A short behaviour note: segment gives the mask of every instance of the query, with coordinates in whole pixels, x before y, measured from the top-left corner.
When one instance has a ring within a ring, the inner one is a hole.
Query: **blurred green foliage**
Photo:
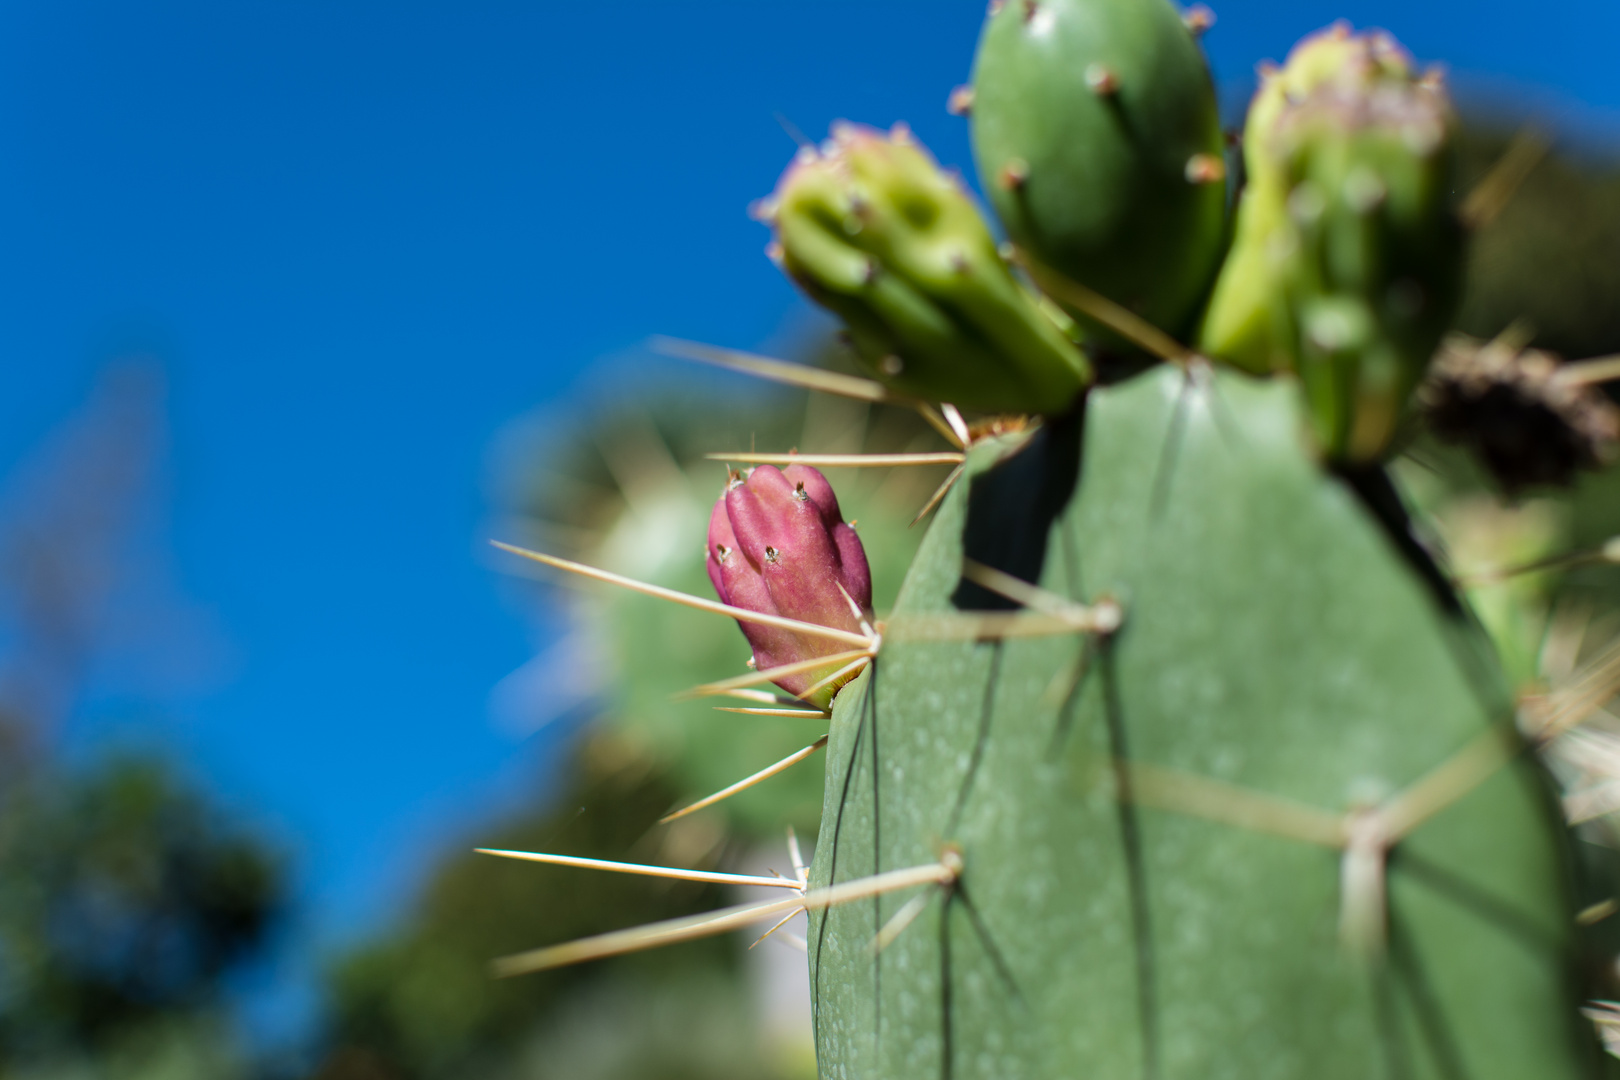
[[[803,1065],[761,1036],[739,975],[740,943],[722,937],[513,980],[491,979],[490,958],[584,935],[720,907],[728,901],[721,887],[534,864],[469,853],[441,865],[399,929],[343,958],[333,967],[330,1046],[317,1080],[540,1080],[783,1080],[804,1075]],[[582,742],[551,808],[479,836],[492,847],[700,867],[726,863],[734,843],[717,824],[691,818],[667,829],[654,826],[674,795],[666,775],[623,739],[599,735]]]
[[[165,587],[142,558],[142,525],[152,506],[162,440],[161,382],[154,369],[137,364],[109,367],[84,405],[45,438],[6,480],[0,530],[0,1077],[42,1080],[231,1080],[259,1073],[236,1022],[238,977],[269,948],[289,899],[286,867],[276,847],[203,785],[172,767],[162,752],[99,752],[73,761],[60,746],[62,726],[80,717],[90,675],[119,645],[104,632],[114,609],[141,622],[139,663],[187,647],[130,597],[162,595]]]
[[[1620,169],[1620,159],[1607,149],[1558,146],[1532,169],[1495,219],[1474,236],[1458,329],[1478,337],[1490,338],[1517,319],[1527,319],[1534,332],[1534,345],[1576,359],[1620,352]],[[1467,129],[1461,141],[1461,191],[1469,191],[1506,152],[1514,133],[1486,122]]]
[[[16,1055],[47,1054],[100,1043],[139,1024],[180,1011],[218,1006],[223,975],[263,940],[277,908],[282,886],[280,867],[257,838],[221,825],[216,810],[155,761],[127,758],[101,763],[83,776],[49,772],[15,779],[0,813],[0,952],[7,959],[0,1042]]]
[[[287,898],[282,861],[258,836],[238,825],[156,758],[110,757],[81,772],[35,759],[0,783],[0,1075],[26,1077],[225,1077],[246,1074],[245,1058],[230,1027],[230,977],[264,947]]]

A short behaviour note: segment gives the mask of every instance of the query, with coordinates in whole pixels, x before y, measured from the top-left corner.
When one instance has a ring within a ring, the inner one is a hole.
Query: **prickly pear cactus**
[[[829,723],[818,743],[680,812],[696,812],[826,747],[826,789],[814,861],[791,877],[729,879],[793,890],[788,898],[538,950],[500,962],[514,975],[805,912],[819,1069],[828,1080],[1008,1080],[1098,1076],[1147,1080],[1594,1077],[1612,1072],[1578,1006],[1576,859],[1543,759],[1620,688],[1620,641],[1565,684],[1516,696],[1484,631],[1423,542],[1386,467],[1452,305],[1464,240],[1449,188],[1450,106],[1389,37],[1334,28],[1306,40],[1256,98],[1244,143],[1252,170],[1234,244],[1211,291],[1225,226],[1220,143],[1208,75],[1190,32],[1164,0],[997,0],[982,38],[971,95],[978,169],[1029,281],[1002,264],[971,202],[908,135],[842,127],[827,146],[802,152],[765,208],[784,268],[846,324],[876,383],[703,348],[704,359],[860,400],[915,408],[957,451],[865,457],[742,453],[711,520],[708,558],[721,605],[532,552],[536,560],[738,619],[758,670],[692,691],[749,697],[748,713]],[[872,612],[865,559],[824,478],[808,466],[939,466],[958,466],[919,516],[939,507],[891,612]],[[1037,288],[1074,304],[1091,356],[1120,364],[1081,358]],[[621,863],[608,869],[725,881],[725,874]],[[1178,340],[1207,301],[1198,354]],[[967,420],[957,406],[1038,414]],[[1620,909],[1582,896],[1588,920]]]
[[[840,695],[834,710],[822,828],[810,881],[819,886],[936,859],[944,843],[958,846],[962,877],[880,954],[871,944],[902,903],[884,897],[815,915],[808,938],[823,1077],[1575,1077],[1595,1075],[1598,1050],[1579,1024],[1567,964],[1574,925],[1562,825],[1539,768],[1518,752],[1511,701],[1470,621],[1413,546],[1379,473],[1353,483],[1320,471],[1302,441],[1297,404],[1284,386],[1160,369],[1091,395],[1084,420],[1051,425],[1010,460],[988,445],[975,454],[975,478],[947,500],[906,581],[893,621],[984,605],[990,596],[962,585],[963,557],[996,566],[1070,602],[1116,598],[1125,616],[1115,634],[957,642],[887,641],[876,667]],[[1356,821],[1375,823],[1358,853]]]

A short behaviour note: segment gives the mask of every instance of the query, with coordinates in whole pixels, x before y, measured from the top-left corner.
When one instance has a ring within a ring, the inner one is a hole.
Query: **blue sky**
[[[943,113],[946,93],[968,75],[981,1],[649,3],[49,2],[0,4],[0,477],[82,402],[104,362],[134,353],[158,357],[168,384],[170,531],[179,586],[223,630],[229,661],[139,723],[114,710],[83,709],[69,734],[83,745],[130,733],[174,743],[210,783],[274,827],[299,855],[312,936],[325,940],[391,909],[424,856],[490,803],[519,793],[539,752],[490,722],[491,685],[532,655],[533,619],[515,606],[483,555],[490,439],[518,415],[603,385],[592,363],[661,333],[754,347],[795,318],[800,303],[761,254],[767,236],[743,211],[770,188],[792,151],[776,113],[817,137],[839,116],[884,125],[905,118],[946,163],[968,164],[965,125]],[[1256,62],[1338,15],[1391,28],[1422,58],[1442,58],[1470,85],[1551,111],[1590,129],[1616,128],[1620,99],[1611,53],[1620,31],[1616,0],[1563,0],[1534,9],[1504,0],[1357,2],[1232,0],[1206,42],[1219,78],[1241,84]]]

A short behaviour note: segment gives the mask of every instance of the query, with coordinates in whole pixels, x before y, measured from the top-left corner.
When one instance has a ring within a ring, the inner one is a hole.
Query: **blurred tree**
[[[199,1023],[199,1032],[224,1020],[226,976],[263,944],[281,902],[282,876],[279,862],[256,836],[221,823],[219,810],[157,759],[113,758],[82,772],[48,767],[10,778],[0,805],[0,1062],[11,1069],[130,1054],[132,1045],[150,1039],[149,1030],[167,1028],[171,1042],[177,1019]]]
[[[548,943],[714,908],[729,902],[720,887],[530,864],[468,853],[441,865],[401,928],[340,960],[333,968],[329,1047],[317,1080],[762,1080],[803,1075],[801,1062],[786,1060],[757,1030],[739,973],[739,943],[719,938],[511,980],[492,980],[489,959]],[[654,825],[676,794],[656,764],[623,739],[599,734],[584,741],[564,772],[563,789],[549,809],[479,835],[488,846],[700,867],[726,863],[732,843],[716,822],[691,817],[664,829]]]
[[[117,690],[139,693],[172,652],[189,646],[151,628],[177,620],[154,618],[154,603],[172,612],[149,531],[163,430],[161,381],[150,366],[127,366],[107,371],[87,406],[57,430],[7,478],[0,510],[0,1076],[35,1078],[226,1078],[248,1075],[249,1065],[230,1025],[230,976],[263,948],[286,898],[281,858],[157,755],[99,755],[87,765],[70,765],[56,754],[59,729],[84,706],[88,688],[118,668],[136,682],[111,678]]]

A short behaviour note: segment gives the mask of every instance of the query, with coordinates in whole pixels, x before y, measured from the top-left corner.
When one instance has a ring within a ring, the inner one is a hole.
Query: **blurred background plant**
[[[108,369],[89,402],[11,476],[0,531],[0,880],[0,1075],[22,1077],[228,1077],[249,1075],[249,1063],[232,1021],[232,978],[271,943],[291,885],[277,845],[231,812],[157,748],[102,746],[75,756],[63,738],[63,720],[78,708],[139,707],[145,693],[196,657],[194,617],[172,593],[154,547],[164,444],[163,389],[155,366],[135,364]]]

